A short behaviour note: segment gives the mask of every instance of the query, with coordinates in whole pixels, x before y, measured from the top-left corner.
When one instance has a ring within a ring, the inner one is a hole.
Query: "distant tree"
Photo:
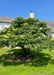
[[[50,38],[50,34],[49,36],[48,34],[50,30],[50,28],[48,28],[47,24],[43,21],[40,22],[38,19],[31,18],[27,18],[25,19],[21,17],[17,17],[14,21],[11,22],[11,26],[9,28],[5,28],[1,31],[0,32],[0,47],[2,47],[6,45],[8,46],[11,45],[13,47],[19,46],[19,47],[23,48],[23,51],[25,55],[29,53],[31,49],[32,50],[40,50],[43,46],[43,44],[47,42],[47,40],[51,39]]]

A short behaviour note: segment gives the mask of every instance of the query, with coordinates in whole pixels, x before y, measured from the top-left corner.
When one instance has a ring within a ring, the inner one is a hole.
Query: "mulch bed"
[[[22,54],[2,54],[4,55],[0,55],[0,60],[5,60],[17,62],[22,62],[27,61],[25,62],[30,61],[36,58],[35,57],[33,54],[30,54],[25,56]]]

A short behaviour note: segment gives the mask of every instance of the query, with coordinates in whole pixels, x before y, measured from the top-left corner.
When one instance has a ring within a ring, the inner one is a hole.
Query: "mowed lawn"
[[[51,51],[47,50],[49,49],[45,50],[38,52],[36,52],[32,53],[36,55],[37,56],[33,59],[35,60],[29,61],[24,61],[26,62],[22,61],[24,62],[17,61],[19,62],[15,61],[10,61],[12,60],[9,61],[8,59],[9,55],[13,53],[17,54],[20,53],[20,50],[14,49],[0,49],[0,75],[54,75],[54,51],[53,50]],[[32,52],[33,52],[33,51],[32,50]]]

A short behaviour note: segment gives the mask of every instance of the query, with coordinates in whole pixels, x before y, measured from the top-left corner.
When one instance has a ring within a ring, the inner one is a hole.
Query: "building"
[[[2,30],[6,27],[7,28],[11,25],[11,21],[15,19],[16,18],[12,18],[1,16],[0,17],[0,30]],[[51,33],[48,34],[52,35],[53,39],[54,37],[54,21],[43,20],[45,21],[43,22],[46,22],[49,28],[50,26],[51,30]],[[30,19],[31,18],[34,18],[34,13],[31,11],[29,14]]]
[[[7,28],[11,25],[11,21],[15,19],[16,18],[12,18],[1,16],[0,17],[0,30],[2,30],[6,27]],[[34,18],[34,13],[31,11],[29,15],[30,18]]]
[[[46,22],[49,28],[50,27],[51,28],[51,32],[48,34],[52,35],[53,39],[54,37],[54,21],[50,21],[46,20],[43,22]]]
[[[0,16],[0,30],[2,30],[6,27],[7,28],[12,24],[10,24],[12,20],[16,19],[15,18],[11,18],[2,16]]]

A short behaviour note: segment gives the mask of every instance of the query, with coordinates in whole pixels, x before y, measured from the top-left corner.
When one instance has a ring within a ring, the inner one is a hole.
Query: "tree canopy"
[[[22,17],[18,17],[13,21],[11,22],[11,26],[8,28],[4,28],[4,29],[0,31],[0,47],[3,47],[7,45],[7,46],[11,45],[12,47],[16,47],[17,46],[22,47],[26,52],[26,49],[33,50],[38,50],[40,46],[41,47],[42,47],[44,43],[48,42],[46,41],[50,39],[50,35],[48,34],[50,30],[50,28],[48,28],[47,24],[43,21],[40,22],[38,19],[31,18],[27,18],[25,19]]]

